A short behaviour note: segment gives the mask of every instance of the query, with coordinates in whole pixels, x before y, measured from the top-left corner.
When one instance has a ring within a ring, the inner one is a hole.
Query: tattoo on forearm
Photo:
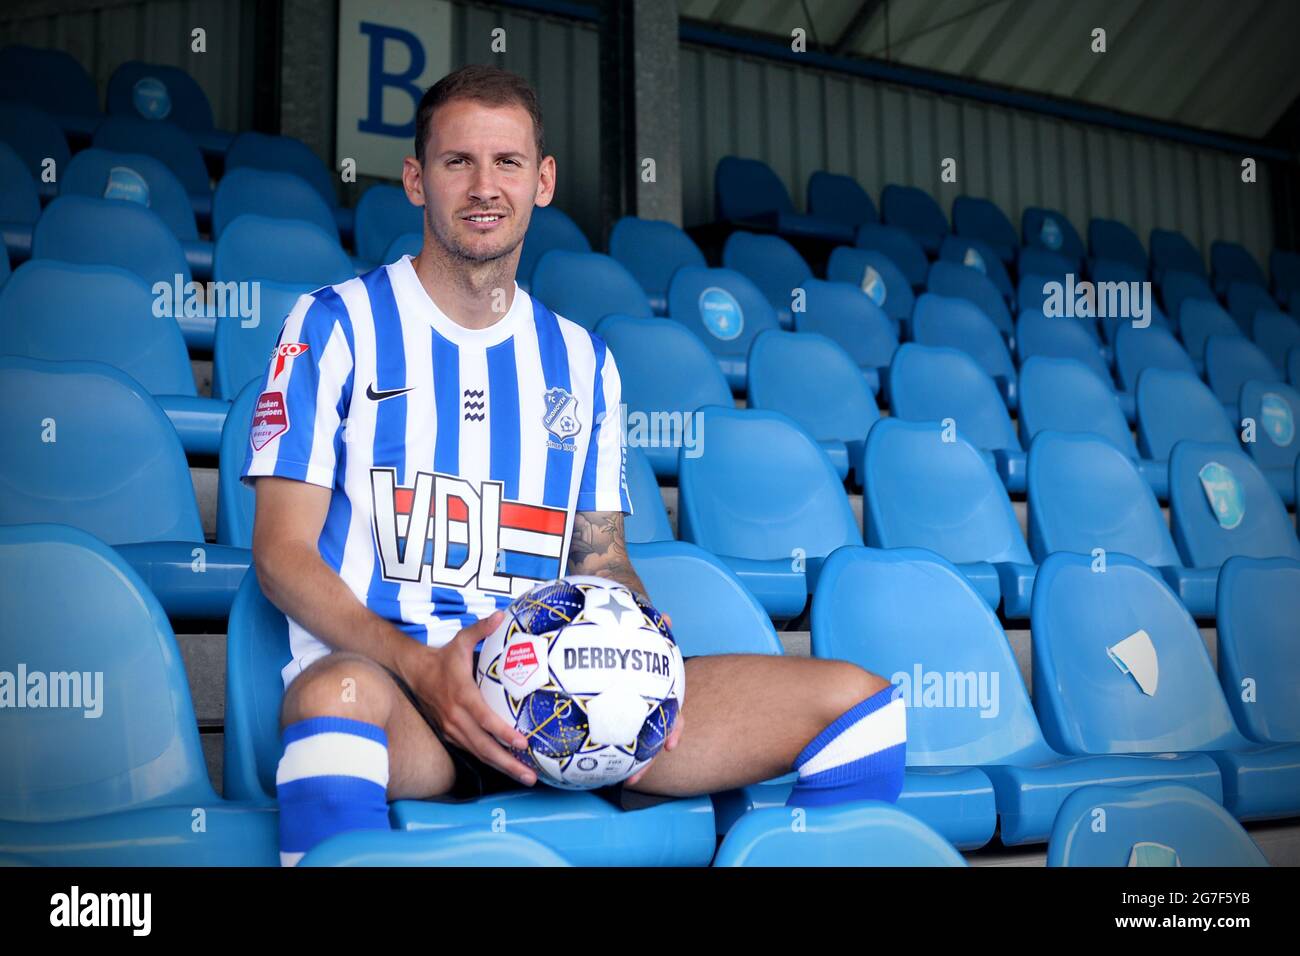
[[[568,569],[570,573],[593,575],[610,578],[644,595],[645,588],[632,566],[627,553],[623,524],[624,515],[620,512],[580,512],[576,514],[569,552]]]

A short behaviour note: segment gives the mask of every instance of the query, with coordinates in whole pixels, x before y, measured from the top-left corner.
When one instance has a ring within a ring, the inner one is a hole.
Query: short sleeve
[[[614,358],[602,339],[593,335],[598,370],[593,390],[593,433],[588,447],[575,510],[579,512],[621,512],[631,515],[632,510],[626,477],[626,452],[623,437],[621,382]]]
[[[285,320],[276,347],[270,356],[262,390],[254,404],[242,477],[245,482],[260,476],[285,477],[333,488],[347,400],[350,395],[353,365],[352,337],[347,313],[341,302],[322,299],[319,293],[301,296]]]

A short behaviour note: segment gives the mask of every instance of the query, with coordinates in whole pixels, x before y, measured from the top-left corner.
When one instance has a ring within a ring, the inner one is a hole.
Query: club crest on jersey
[[[276,360],[272,378],[278,378],[285,366],[287,358],[291,359],[307,351],[310,347],[305,343],[294,342],[281,344],[273,351],[273,356]]]
[[[580,423],[578,417],[578,404],[576,398],[565,388],[557,386],[545,391],[544,398],[546,407],[543,422],[548,432],[561,443],[577,434],[580,430]],[[561,444],[565,450],[573,450],[571,445]]]

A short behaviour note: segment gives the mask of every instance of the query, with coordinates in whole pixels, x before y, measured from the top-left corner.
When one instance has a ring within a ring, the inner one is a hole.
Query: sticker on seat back
[[[983,256],[973,246],[967,248],[962,261],[965,266],[975,269],[983,274],[987,274],[987,268]]]
[[[1273,392],[1266,392],[1261,397],[1261,406],[1260,413],[1264,430],[1276,445],[1287,448],[1295,438],[1295,424],[1293,411],[1289,402],[1280,394]]]
[[[1244,518],[1244,496],[1240,484],[1230,469],[1218,462],[1212,461],[1203,466],[1197,473],[1208,503],[1220,526],[1226,530],[1232,530],[1238,527]]]
[[[707,330],[716,338],[727,341],[736,339],[743,331],[743,311],[734,296],[726,290],[718,287],[709,287],[701,292],[698,303],[701,319]]]
[[[170,114],[172,106],[166,84],[156,77],[143,77],[134,84],[132,91],[132,102],[139,115],[148,120],[163,120]]]
[[[881,275],[872,265],[868,264],[865,268],[861,283],[862,291],[868,295],[877,306],[883,307],[887,294],[887,286]]]
[[[1063,243],[1063,235],[1059,224],[1051,217],[1045,217],[1040,228],[1040,240],[1044,247],[1052,251],[1058,251]]]
[[[150,192],[148,184],[144,177],[133,168],[118,165],[110,168],[103,198],[133,202],[148,207],[150,203]]]

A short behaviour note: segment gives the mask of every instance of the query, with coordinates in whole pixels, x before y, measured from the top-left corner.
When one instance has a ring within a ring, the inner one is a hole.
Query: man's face
[[[436,241],[453,256],[472,262],[486,262],[508,255],[522,244],[533,206],[549,204],[554,186],[554,159],[538,160],[532,120],[527,111],[519,105],[492,106],[472,100],[453,100],[438,108],[431,117],[423,170],[409,158],[403,173],[408,193],[422,193],[428,230]]]

